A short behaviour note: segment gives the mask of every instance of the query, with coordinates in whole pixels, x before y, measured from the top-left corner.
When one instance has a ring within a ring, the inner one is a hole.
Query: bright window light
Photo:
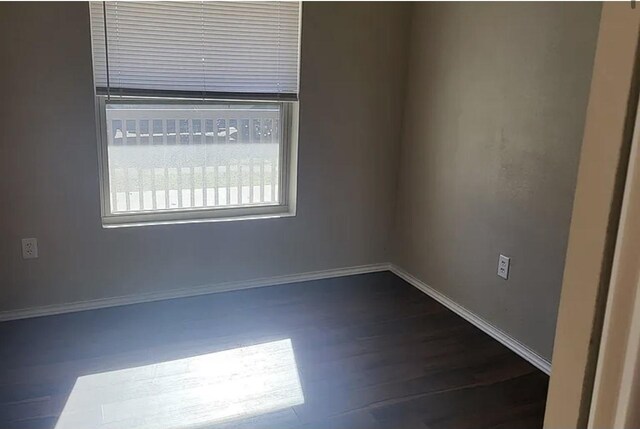
[[[282,340],[154,364],[82,376],[77,379],[58,421],[54,429],[186,429],[207,427],[211,424],[247,418],[280,410],[304,403],[304,398],[300,382],[291,339]]]
[[[103,206],[103,225],[112,225],[188,221],[208,219],[283,215],[292,213],[292,191],[289,167],[291,163],[290,129],[294,107],[290,102],[249,102],[245,101],[205,102],[178,101],[163,103],[159,101],[107,101],[103,96],[100,100],[101,136],[100,144]]]

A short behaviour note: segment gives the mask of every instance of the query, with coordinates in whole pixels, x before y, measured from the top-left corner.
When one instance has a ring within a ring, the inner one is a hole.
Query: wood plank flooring
[[[210,428],[383,429],[542,428],[548,377],[490,337],[389,272],[385,272],[90,311],[4,323],[0,323],[0,429],[147,429]]]

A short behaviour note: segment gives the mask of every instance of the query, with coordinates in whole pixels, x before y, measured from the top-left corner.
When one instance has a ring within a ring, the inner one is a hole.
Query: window
[[[300,2],[121,2],[91,2],[94,71],[99,122],[100,172],[102,203],[102,221],[104,226],[133,225],[295,215],[295,192]]]

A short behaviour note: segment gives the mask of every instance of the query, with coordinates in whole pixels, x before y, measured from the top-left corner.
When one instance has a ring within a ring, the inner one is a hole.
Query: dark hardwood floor
[[[385,272],[89,311],[0,324],[0,429],[205,428],[358,428],[450,428],[541,428],[548,377],[478,329],[390,273]]]

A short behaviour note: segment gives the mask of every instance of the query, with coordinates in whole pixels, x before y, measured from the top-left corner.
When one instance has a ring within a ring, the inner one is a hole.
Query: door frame
[[[607,416],[602,402],[603,382],[609,378],[596,377],[601,340],[603,348],[608,349],[611,336],[602,335],[608,296],[613,273],[619,278],[620,263],[614,263],[614,254],[619,262],[622,245],[620,234],[626,235],[631,232],[625,226],[629,216],[621,220],[621,213],[631,208],[628,202],[623,209],[623,199],[627,178],[636,168],[628,169],[638,102],[638,37],[640,29],[640,12],[628,2],[604,2],[602,11],[576,188],[554,346],[554,351],[544,427],[550,429],[586,428],[590,423],[590,414]],[[606,361],[603,354],[598,371],[601,375]],[[605,329],[613,327],[610,321]]]

